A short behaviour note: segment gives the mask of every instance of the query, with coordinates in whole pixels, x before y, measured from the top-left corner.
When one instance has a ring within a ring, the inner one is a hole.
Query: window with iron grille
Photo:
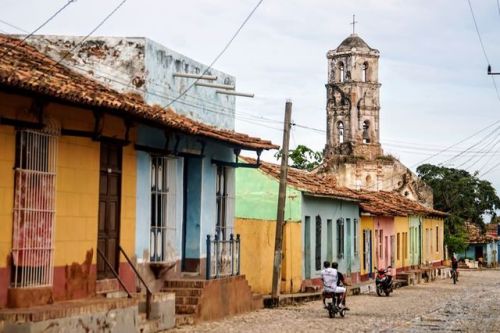
[[[168,230],[168,221],[171,216],[169,213],[170,201],[169,195],[170,193],[168,180],[169,176],[169,167],[168,158],[164,156],[151,156],[151,210],[150,233],[150,262],[164,262],[167,254],[167,237],[173,231]],[[175,230],[173,232],[175,235]]]
[[[46,286],[51,286],[53,282],[53,258],[54,246],[56,169],[57,153],[57,136],[42,132],[27,130],[19,130],[16,134],[16,146],[13,225],[13,241],[12,254],[13,264],[11,280],[12,287],[16,288]]]
[[[344,222],[343,218],[339,218],[337,221],[337,257],[339,258],[343,258],[344,256]]]

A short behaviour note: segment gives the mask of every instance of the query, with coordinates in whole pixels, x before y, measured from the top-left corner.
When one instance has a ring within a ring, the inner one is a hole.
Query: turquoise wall
[[[302,199],[303,203],[302,208],[302,220],[304,221],[306,216],[310,216],[309,231],[305,230],[305,223],[303,223],[302,232],[304,237],[308,234],[310,241],[310,249],[303,252],[310,255],[304,258],[303,271],[304,278],[312,278],[319,277],[322,267],[316,270],[316,218],[318,215],[321,219],[321,266],[326,259],[338,262],[340,271],[346,273],[360,272],[360,247],[359,249],[360,225],[359,206],[356,202],[345,201],[336,199],[308,196],[303,194]],[[338,240],[337,221],[340,217],[344,219],[344,256],[339,258],[337,238]],[[309,261],[311,270],[311,276],[307,276],[306,265],[309,265],[307,261]],[[331,235],[329,236],[328,220],[331,220]],[[357,237],[357,248],[355,254],[355,234]],[[328,241],[329,237],[333,243],[329,245]],[[347,223],[347,219],[350,219],[350,224]],[[327,253],[330,248],[332,253]],[[306,247],[305,239],[303,243]],[[356,219],[357,223],[353,223]]]

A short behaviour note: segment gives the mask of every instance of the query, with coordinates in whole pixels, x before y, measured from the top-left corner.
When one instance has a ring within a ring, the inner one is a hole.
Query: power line
[[[489,173],[494,170],[499,166],[500,166],[500,162],[499,162],[493,166],[489,169],[483,173],[482,174],[481,176],[483,177]]]
[[[474,144],[470,146],[465,150],[457,154],[451,158],[443,162],[439,163],[439,165],[445,165],[463,155],[464,153],[469,151],[481,144],[484,141],[490,138],[490,136],[499,131],[500,130],[500,126],[498,126],[490,132],[485,135],[484,137]]]
[[[473,8],[470,0],[467,0],[476,31],[481,47],[484,56],[488,66],[489,64],[490,66],[490,61],[488,56],[481,36],[475,16]],[[493,76],[491,76],[492,81],[497,97],[500,103],[500,94],[495,80]],[[500,1],[500,0],[497,0],[497,2]]]
[[[254,13],[256,11],[263,1],[264,0],[260,0],[245,19],[224,47],[200,76],[206,75],[208,72],[229,47]],[[199,77],[193,81],[182,93],[171,101],[165,108],[169,107],[171,105],[181,98],[201,79]]]
[[[0,22],[3,23],[3,24],[15,29],[16,30],[20,31],[24,33],[28,33],[29,35],[29,31],[26,30],[17,26],[6,21],[2,19],[0,19]]]
[[[122,0],[104,19],[100,21],[98,25],[93,29],[82,39],[68,52],[65,52],[63,56],[61,58],[57,63],[58,65],[63,60],[79,46],[104,24],[114,13],[120,9],[127,0]],[[74,0],[69,0],[72,1],[76,1]]]
[[[13,49],[14,49],[24,42],[34,34],[37,32],[52,20],[60,13],[65,9],[71,4],[75,2],[77,0],[68,0],[65,5],[60,8],[45,21],[34,30],[13,46],[8,47],[8,49],[1,54],[0,57],[2,57],[8,52]]]

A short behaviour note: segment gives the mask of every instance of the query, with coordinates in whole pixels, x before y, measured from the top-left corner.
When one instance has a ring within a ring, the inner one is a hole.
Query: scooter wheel
[[[384,292],[386,293],[385,294],[387,297],[390,296],[390,291],[388,290]]]
[[[341,309],[339,313],[341,317],[344,317],[345,315],[345,309]]]
[[[330,318],[334,318],[335,316],[335,311],[332,304],[329,304],[327,307],[328,313]]]
[[[378,296],[382,296],[382,292],[381,288],[376,288],[376,292]]]

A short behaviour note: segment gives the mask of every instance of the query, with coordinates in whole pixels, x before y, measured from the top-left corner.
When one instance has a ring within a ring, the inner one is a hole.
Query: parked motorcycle
[[[327,292],[325,292],[325,299],[326,307],[328,311],[330,319],[331,318],[335,318],[336,314],[338,314],[342,317],[346,316],[345,315],[345,308],[340,306],[341,304],[341,294],[337,293]]]
[[[383,292],[387,296],[389,296],[392,291],[393,293],[393,281],[392,276],[387,272],[393,267],[389,266],[388,265],[387,269],[379,269],[375,268],[377,272],[375,283],[376,281],[376,292],[378,296],[382,296]]]

